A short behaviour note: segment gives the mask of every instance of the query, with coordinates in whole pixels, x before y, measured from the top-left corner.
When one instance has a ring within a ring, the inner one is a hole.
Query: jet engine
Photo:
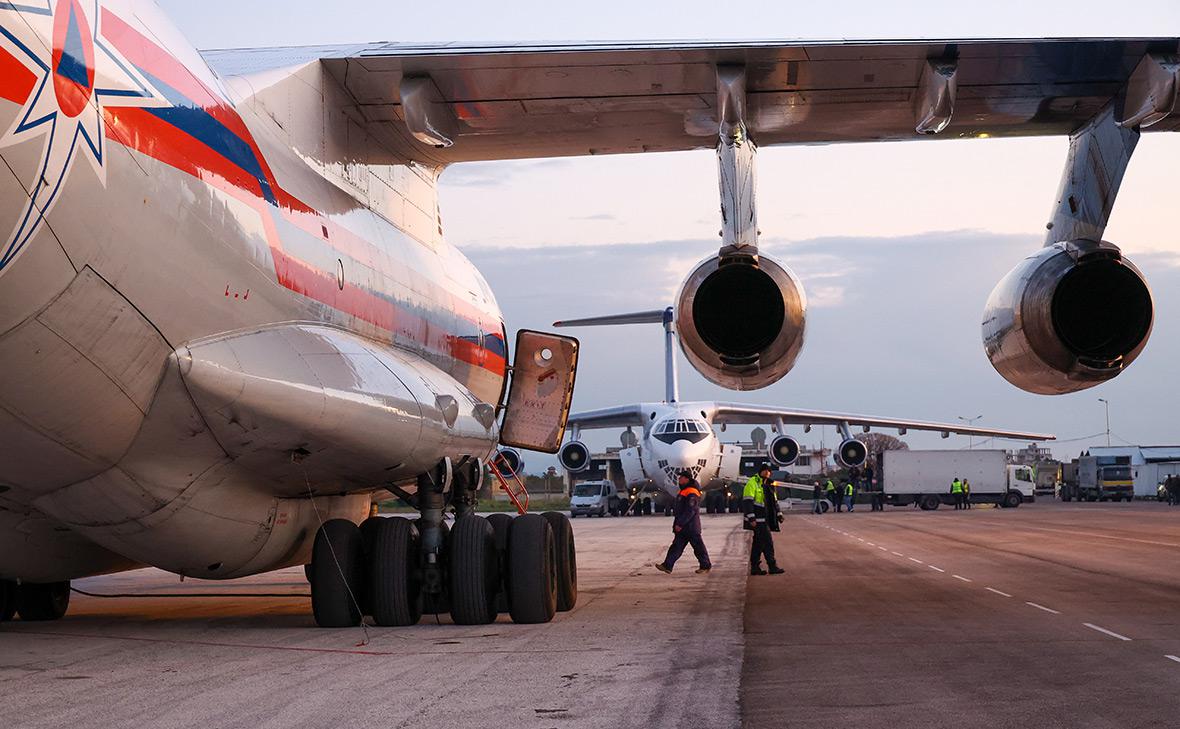
[[[514,474],[521,474],[523,467],[523,459],[519,451],[511,448],[501,448],[494,459],[493,465],[502,476],[510,477]]]
[[[866,463],[868,456],[867,448],[864,443],[858,440],[850,438],[842,442],[839,447],[836,455],[839,463],[846,468],[861,467]]]
[[[1115,377],[1136,359],[1146,344],[1153,325],[1154,307],[1151,291],[1140,271],[1111,243],[1077,239],[1047,247],[1022,262],[1001,280],[989,297],[983,317],[982,331],[985,350],[994,369],[1014,386],[1038,394],[1065,394],[1089,388]]]
[[[798,442],[793,438],[787,435],[780,435],[773,440],[768,448],[770,460],[777,466],[784,467],[790,467],[797,459],[800,453],[800,447]]]
[[[583,443],[579,441],[571,441],[562,446],[558,454],[558,459],[561,464],[567,471],[575,473],[580,472],[588,468],[590,461],[590,452],[588,447]]]
[[[712,383],[734,390],[751,390],[765,387],[779,380],[792,369],[804,342],[806,299],[801,283],[790,269],[765,255],[751,256],[711,257],[698,264],[686,279],[676,297],[677,326],[682,349],[692,366]]]

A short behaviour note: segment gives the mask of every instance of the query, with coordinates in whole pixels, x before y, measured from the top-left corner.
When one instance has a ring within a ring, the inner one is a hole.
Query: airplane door
[[[619,452],[620,460],[625,480],[628,486],[645,484],[648,479],[643,470],[640,447],[625,448]]]
[[[720,462],[718,477],[721,480],[728,482],[735,482],[740,480],[740,465],[742,454],[742,450],[740,446],[732,445],[723,445]]]

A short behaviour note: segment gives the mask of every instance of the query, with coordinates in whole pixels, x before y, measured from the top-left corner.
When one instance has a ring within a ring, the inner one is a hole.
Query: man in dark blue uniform
[[[701,533],[699,510],[701,494],[699,484],[688,470],[679,472],[678,481],[680,490],[674,504],[673,541],[668,550],[664,561],[656,565],[657,569],[665,573],[671,573],[676,562],[681,556],[686,546],[691,544],[699,565],[696,573],[706,573],[710,571],[711,563]]]

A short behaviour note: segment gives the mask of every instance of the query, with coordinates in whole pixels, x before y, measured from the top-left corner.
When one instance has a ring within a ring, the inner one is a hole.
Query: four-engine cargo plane
[[[1177,39],[459,45],[380,44],[196,52],[147,0],[5,0],[0,3],[0,581],[0,616],[51,620],[66,612],[71,579],[145,565],[216,580],[311,562],[314,617],[322,625],[348,625],[366,611],[382,624],[414,623],[426,597],[464,623],[492,620],[503,583],[514,620],[544,621],[575,598],[569,525],[537,515],[513,520],[503,536],[469,510],[483,463],[499,443],[556,450],[562,439],[577,343],[545,335],[517,336],[511,388],[506,388],[509,348],[500,310],[484,279],[443,237],[436,182],[448,165],[477,160],[714,148],[718,151],[724,232],[721,251],[693,270],[675,306],[682,345],[693,365],[712,381],[740,390],[766,386],[790,371],[802,337],[804,294],[788,268],[758,253],[754,190],[755,141],[759,145],[1032,135],[1071,135],[1073,141],[1045,246],[999,283],[984,314],[984,345],[997,370],[1016,385],[1038,393],[1070,392],[1114,377],[1141,352],[1153,323],[1152,295],[1139,272],[1101,236],[1140,130],[1177,130]],[[362,521],[376,490],[396,492],[419,506],[421,518]],[[450,507],[461,514],[448,534],[441,516]]]
[[[733,403],[709,402],[682,402],[679,398],[675,343],[675,310],[671,307],[660,310],[555,322],[558,327],[662,323],[665,331],[665,397],[661,403],[647,402],[570,414],[568,421],[571,438],[557,453],[562,466],[575,474],[590,467],[590,448],[578,439],[582,430],[609,428],[641,428],[637,444],[619,451],[620,461],[628,487],[636,491],[663,493],[673,497],[680,489],[676,478],[682,471],[689,470],[705,489],[722,488],[738,480],[742,451],[739,446],[720,443],[713,426],[753,424],[771,425],[775,436],[768,445],[769,461],[781,468],[793,465],[801,450],[798,441],[784,431],[787,425],[801,425],[807,432],[814,426],[837,426],[843,438],[835,457],[845,467],[862,467],[869,456],[865,444],[852,437],[852,428],[893,428],[903,435],[910,430],[939,432],[945,437],[954,434],[1038,441],[1054,439],[1049,435],[949,424]]]

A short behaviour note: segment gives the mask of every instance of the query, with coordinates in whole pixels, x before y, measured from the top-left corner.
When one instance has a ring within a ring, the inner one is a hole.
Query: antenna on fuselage
[[[596,326],[611,326],[650,323],[659,323],[663,325],[665,333],[665,402],[673,404],[679,401],[677,364],[675,354],[676,333],[674,308],[670,306],[662,310],[657,310],[579,319],[558,321],[554,323],[555,327]]]

